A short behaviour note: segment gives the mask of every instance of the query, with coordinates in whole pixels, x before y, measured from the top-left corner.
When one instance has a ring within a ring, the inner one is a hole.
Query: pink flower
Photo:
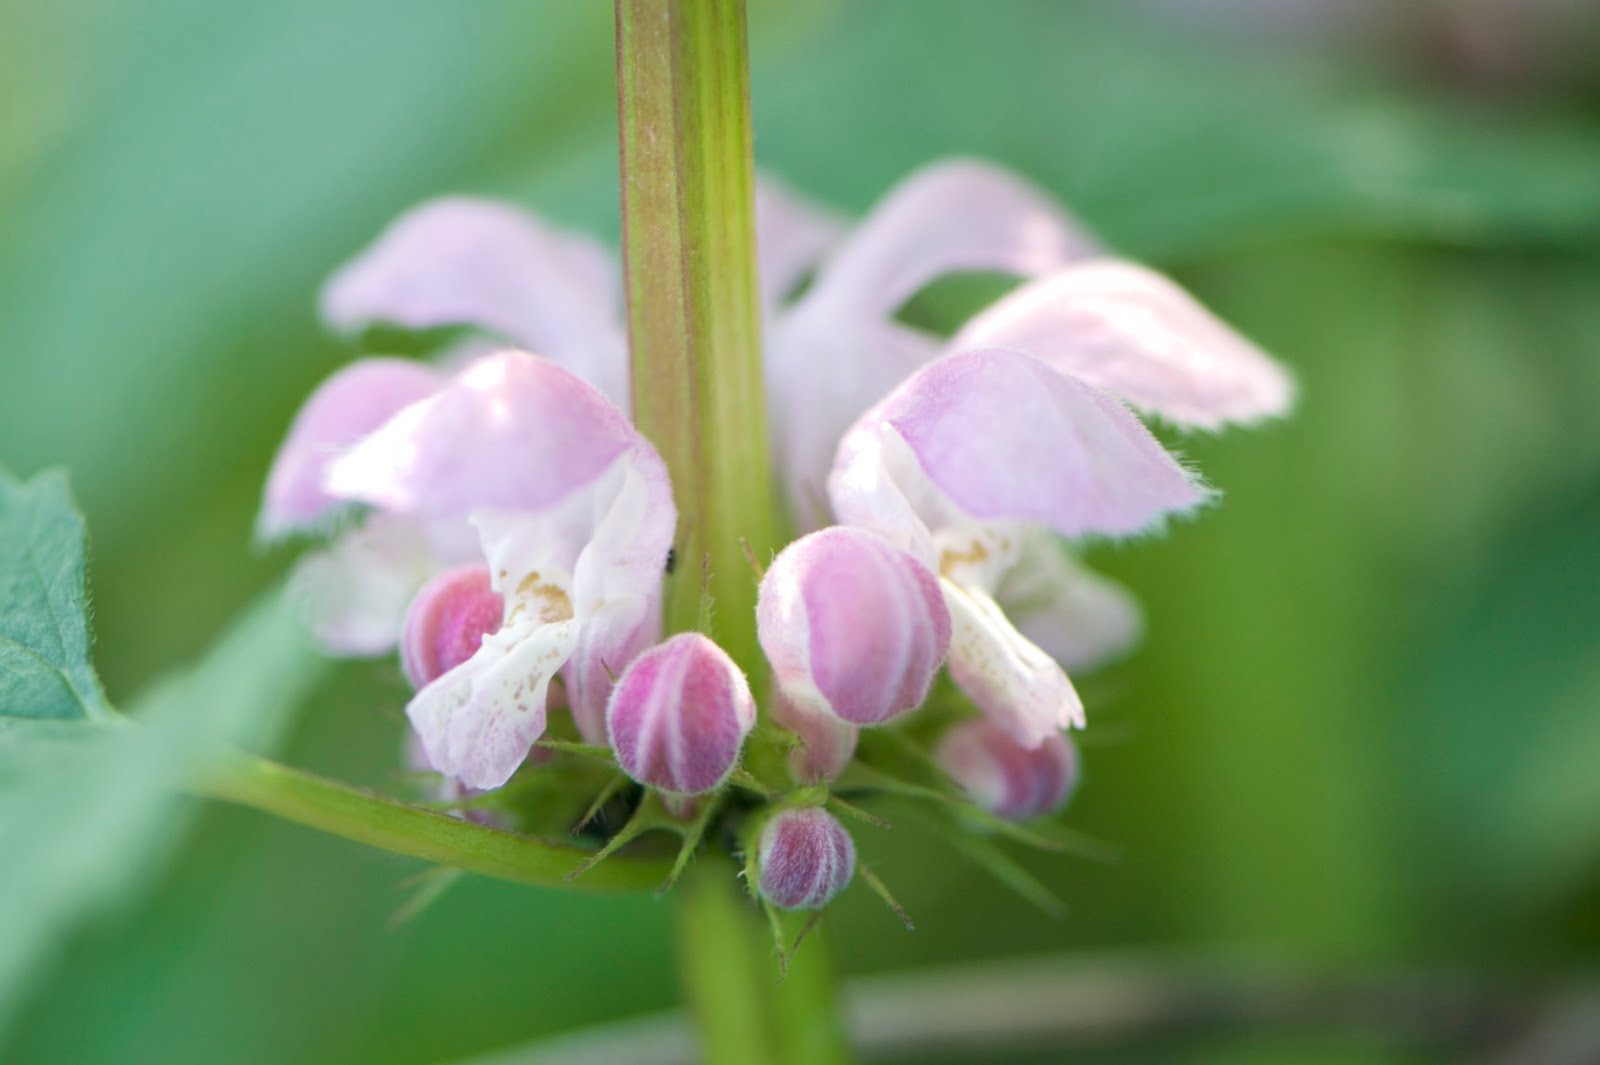
[[[992,597],[1003,578],[1022,556],[1028,539],[1048,530],[1067,537],[1131,535],[1153,527],[1167,514],[1184,512],[1206,499],[1206,493],[1119,401],[1027,354],[995,348],[947,356],[920,370],[861,418],[842,441],[828,491],[840,520],[872,530],[908,552],[937,574],[952,621],[949,667],[953,677],[982,710],[1024,745],[1037,745],[1056,730],[1083,723],[1082,703],[1060,666],[1015,628]]]
[[[919,169],[894,186],[819,264],[813,284],[793,306],[770,317],[767,344],[769,403],[774,425],[774,451],[789,488],[791,507],[805,529],[828,523],[818,505],[839,439],[856,418],[911,373],[940,354],[942,339],[894,320],[895,311],[920,289],[947,274],[981,271],[1031,277],[1098,253],[1096,240],[1040,190],[1005,169],[978,160],[949,159]]]
[[[676,518],[666,471],[657,453],[600,393],[552,363],[520,353],[508,352],[474,361],[437,394],[404,408],[327,467],[323,488],[335,499],[368,504],[382,514],[419,522],[461,522],[475,530],[491,587],[504,601],[503,619],[470,657],[425,684],[406,708],[432,767],[470,787],[493,788],[509,778],[545,727],[547,685],[564,668],[573,715],[586,735],[599,738],[612,670],[622,668],[658,635],[660,584]]]
[[[1110,258],[1083,227],[1027,182],[986,163],[953,159],[924,168],[893,188],[854,230],[770,179],[759,182],[757,211],[775,453],[793,511],[805,529],[840,522],[793,543],[775,559],[763,582],[757,632],[774,669],[773,717],[803,738],[792,767],[803,780],[832,779],[851,760],[859,727],[878,725],[921,704],[940,663],[1019,751],[1055,751],[1061,729],[1083,724],[1083,708],[1064,668],[1088,668],[1131,647],[1142,629],[1137,603],[1121,588],[1081,567],[1065,544],[1136,535],[1200,504],[1209,494],[1147,431],[1130,407],[1182,429],[1213,429],[1279,415],[1293,402],[1293,383],[1277,365],[1155,272]],[[455,196],[407,213],[327,284],[323,315],[347,334],[384,322],[417,329],[466,325],[549,356],[503,353],[471,360],[454,375],[404,359],[365,359],[329,378],[299,415],[270,476],[260,524],[265,536],[321,526],[353,504],[368,509],[326,549],[304,560],[295,579],[320,640],[338,654],[383,654],[402,636],[406,670],[420,686],[407,711],[433,766],[467,788],[503,784],[544,729],[548,684],[560,670],[578,729],[593,743],[611,738],[634,777],[673,792],[726,776],[747,730],[718,725],[747,716],[714,643],[676,638],[656,648],[660,586],[676,517],[662,460],[618,409],[626,392],[626,351],[615,262],[605,248],[507,205]],[[931,280],[971,270],[1010,274],[1025,282],[944,340],[895,321],[896,310]],[[683,694],[701,672],[728,680],[721,701],[701,706]],[[629,696],[612,698],[618,671]]]

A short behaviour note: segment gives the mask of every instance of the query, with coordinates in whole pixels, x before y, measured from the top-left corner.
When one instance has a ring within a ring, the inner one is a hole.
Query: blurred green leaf
[[[803,188],[861,207],[902,173],[940,153],[985,155],[1017,167],[1058,194],[1115,243],[1141,256],[1165,259],[1207,257],[1230,248],[1335,233],[1465,244],[1509,243],[1594,247],[1600,234],[1600,130],[1581,118],[1474,107],[1382,80],[1376,69],[1340,68],[1217,40],[1197,49],[1193,36],[1119,4],[1064,4],[1050,0],[994,4],[896,1],[834,8],[832,17],[815,16],[809,35],[757,50],[754,60],[755,122],[761,159]]]
[[[1473,886],[1462,901],[1474,906],[1546,904],[1582,890],[1600,870],[1600,639],[1600,569],[1594,565],[1594,531],[1600,528],[1600,492],[1590,492],[1561,509],[1523,519],[1507,532],[1495,564],[1464,597],[1445,608],[1434,643],[1424,651],[1416,765],[1430,802],[1425,826],[1430,845],[1440,849],[1457,899],[1461,883]]]
[[[0,716],[39,719],[104,719],[111,713],[90,659],[89,608],[85,572],[86,531],[63,473],[55,471],[22,483],[0,468]]]
[[[179,793],[222,742],[259,738],[301,701],[323,670],[323,661],[306,649],[294,615],[275,594],[250,611],[196,667],[163,683],[137,706],[134,721],[113,720],[70,727],[59,721],[19,721],[0,731],[0,855],[5,855],[6,873],[0,880],[0,1027],[13,1017],[24,997],[38,986],[36,966],[73,926],[116,902],[126,902],[169,853],[183,825],[186,803]]]

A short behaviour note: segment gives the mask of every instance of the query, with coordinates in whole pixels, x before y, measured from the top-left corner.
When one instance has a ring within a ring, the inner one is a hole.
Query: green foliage
[[[104,719],[111,713],[90,659],[89,605],[85,574],[86,535],[83,520],[72,500],[65,475],[54,471],[22,484],[0,468],[0,718],[47,719]]]
[[[324,662],[305,648],[297,622],[275,593],[253,608],[195,668],[166,680],[137,704],[132,718],[98,721],[0,720],[0,852],[10,856],[0,884],[0,1027],[39,989],[40,963],[84,919],[133,898],[170,853],[183,828],[187,806],[180,789],[203,772],[224,742],[259,739],[275,730],[321,675]]]
[[[1600,528],[1600,493],[1590,490],[1563,507],[1527,518],[1509,529],[1501,558],[1471,601],[1445,605],[1437,641],[1422,651],[1414,760],[1423,794],[1429,798],[1426,845],[1438,855],[1440,874],[1473,887],[1453,894],[1454,903],[1467,909],[1496,908],[1497,900],[1518,899],[1521,906],[1556,904],[1600,869],[1600,652],[1600,569],[1593,562],[1595,532]],[[1494,713],[1472,713],[1476,706],[1494,707]]]

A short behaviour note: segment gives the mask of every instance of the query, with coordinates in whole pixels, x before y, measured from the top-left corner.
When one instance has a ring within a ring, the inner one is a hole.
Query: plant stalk
[[[396,853],[488,876],[541,886],[596,891],[633,891],[659,888],[670,870],[671,858],[614,855],[572,881],[566,876],[593,853],[573,845],[527,837],[482,826],[421,807],[402,803],[251,755],[232,753],[195,789],[208,797],[247,806],[327,833]]]
[[[680,515],[675,572],[666,582],[665,629],[667,633],[707,627],[760,690],[766,667],[754,637],[756,582],[744,549],[765,560],[776,546],[761,348],[744,0],[616,0],[616,24],[624,266],[635,425],[658,447],[670,471]]]
[[[823,942],[810,940],[793,956],[786,972],[780,968],[777,948],[751,899],[740,889],[735,866],[726,858],[705,856],[689,871],[681,888],[679,915],[680,974],[687,1008],[693,1020],[703,1065],[845,1065],[850,1059],[829,958]],[[784,921],[791,938],[802,920]]]
[[[747,558],[765,561],[776,546],[760,329],[745,7],[742,0],[615,0],[624,266],[635,425],[658,447],[669,469],[680,516],[675,571],[666,581],[665,631],[707,630],[747,674],[755,691],[765,690],[766,666],[754,633],[757,578]],[[714,1065],[828,1065],[848,1060],[829,962],[822,943],[809,943],[784,977],[770,934],[726,857],[704,855],[680,887],[679,953],[683,983],[705,1062]]]

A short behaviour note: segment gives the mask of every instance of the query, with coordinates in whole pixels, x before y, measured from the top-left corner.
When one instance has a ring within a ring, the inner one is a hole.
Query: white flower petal
[[[1052,734],[1068,727],[1083,727],[1085,720],[1082,702],[1060,665],[1021,635],[991,598],[981,591],[942,578],[941,587],[952,618],[952,637],[947,664],[953,679],[993,723],[1026,747],[1036,747]]]
[[[1088,569],[1072,557],[1066,547],[1048,534],[1039,533],[1025,538],[1018,562],[1005,573],[996,596],[1021,633],[1069,670],[1075,672],[1090,669],[1126,655],[1139,642],[1143,631],[1143,615],[1137,600],[1124,586]]]

